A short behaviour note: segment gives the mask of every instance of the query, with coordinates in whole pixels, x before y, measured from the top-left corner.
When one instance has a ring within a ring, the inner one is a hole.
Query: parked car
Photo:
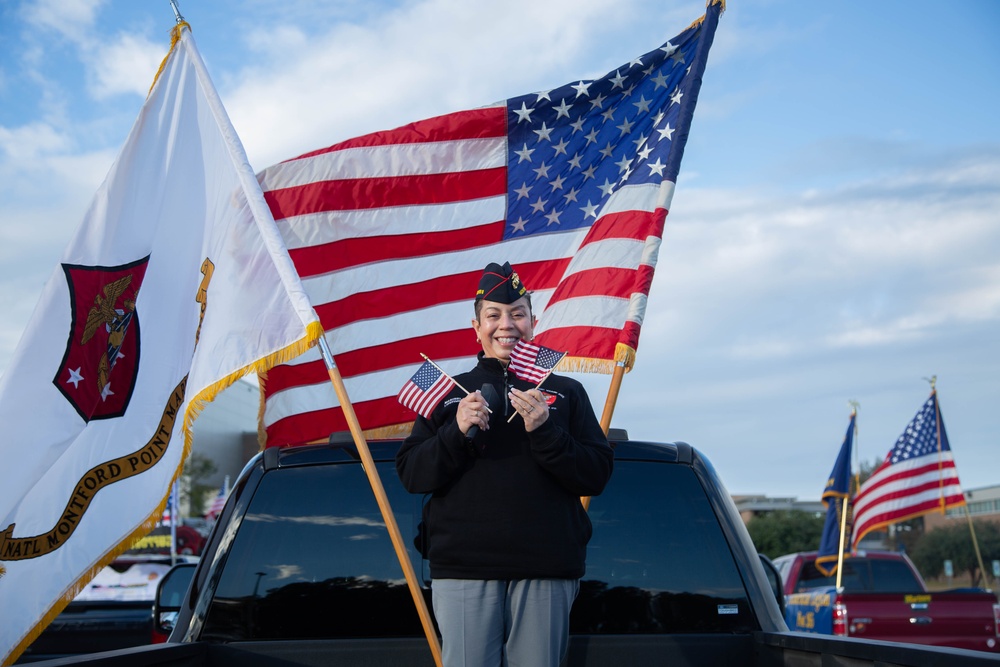
[[[779,557],[774,562],[783,576],[786,599],[786,620],[790,628],[806,632],[1000,652],[1000,605],[993,592],[981,589],[965,589],[930,593],[914,565],[905,554],[891,551],[860,551],[845,557],[840,590],[836,588],[836,577],[825,574],[815,566],[816,552],[802,552]]]

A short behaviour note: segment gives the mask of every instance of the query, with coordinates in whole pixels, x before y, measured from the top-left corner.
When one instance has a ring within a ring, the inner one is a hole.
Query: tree
[[[790,553],[817,549],[821,539],[824,522],[824,517],[800,510],[778,510],[756,515],[748,522],[747,527],[754,544],[759,552],[771,558]]]
[[[216,488],[202,482],[217,472],[217,468],[214,462],[207,457],[198,453],[192,453],[185,463],[182,472],[179,485],[179,493],[182,503],[188,503],[188,515],[199,517],[203,515],[205,511],[206,493]]]
[[[982,580],[968,522],[963,520],[950,526],[934,530],[925,534],[910,554],[911,558],[923,576],[929,578],[936,578],[943,575],[944,560],[951,560],[956,571],[966,571],[969,575],[972,586],[982,585]],[[1000,524],[981,521],[974,524],[976,536],[984,564],[1000,558]]]

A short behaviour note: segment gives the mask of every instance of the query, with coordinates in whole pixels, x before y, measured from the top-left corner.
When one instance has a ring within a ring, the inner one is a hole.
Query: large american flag
[[[937,399],[936,391],[932,391],[931,396],[908,425],[882,463],[861,487],[854,503],[854,549],[867,533],[883,528],[889,524],[910,519],[935,511],[943,512],[947,508],[966,504],[956,469]]]
[[[397,402],[395,392],[419,366],[422,352],[452,375],[469,369],[479,346],[471,327],[472,303],[479,276],[487,263],[510,261],[532,293],[538,344],[571,352],[564,369],[610,372],[618,361],[631,368],[668,209],[719,12],[718,4],[710,5],[705,16],[663,46],[623,64],[600,79],[578,81],[483,108],[461,111],[349,140],[265,169],[258,177],[299,273],[325,328],[327,338],[360,423],[369,434],[405,431],[413,414]],[[269,447],[325,440],[331,432],[348,428],[317,352],[271,370],[263,381],[266,401],[263,422]]]

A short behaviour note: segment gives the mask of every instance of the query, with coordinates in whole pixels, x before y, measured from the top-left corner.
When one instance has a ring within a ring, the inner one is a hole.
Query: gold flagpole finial
[[[936,375],[932,375],[931,377],[925,377],[923,378],[924,380],[929,382],[932,391],[933,393],[936,389]]]

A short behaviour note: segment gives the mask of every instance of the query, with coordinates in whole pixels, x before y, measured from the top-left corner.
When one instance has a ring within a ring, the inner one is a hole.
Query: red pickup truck
[[[1000,605],[993,592],[981,589],[961,589],[931,593],[909,558],[903,553],[883,551],[862,551],[845,557],[840,590],[836,589],[836,576],[826,576],[815,567],[816,552],[801,552],[779,557],[773,561],[782,576],[786,603],[785,617],[790,630],[961,648],[983,651],[1000,652]]]

